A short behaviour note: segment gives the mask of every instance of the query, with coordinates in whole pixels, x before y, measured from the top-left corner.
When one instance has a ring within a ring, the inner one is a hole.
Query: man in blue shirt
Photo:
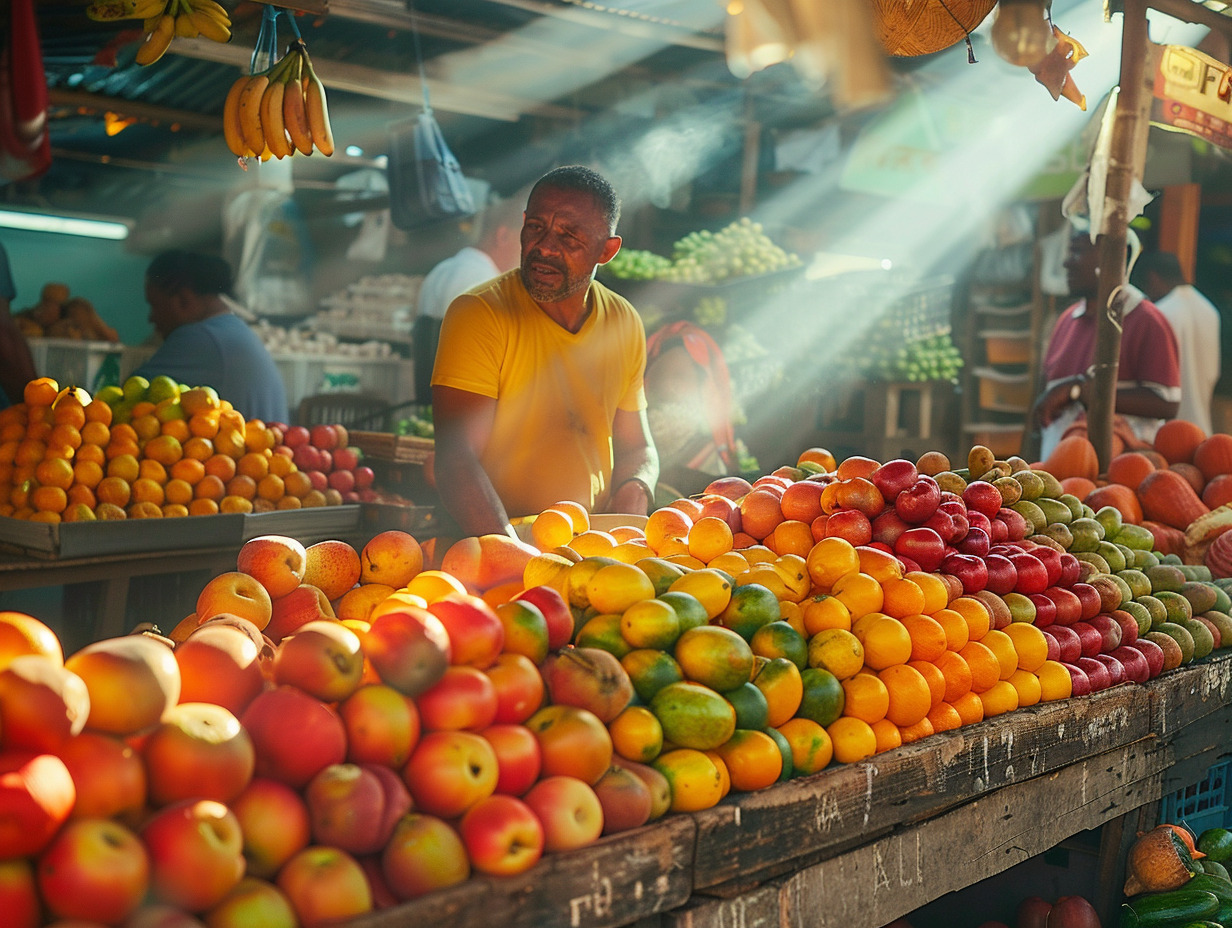
[[[218,257],[175,250],[156,255],[146,272],[145,295],[151,308],[149,319],[164,340],[162,346],[134,373],[149,378],[162,374],[190,386],[211,386],[247,419],[287,423],[288,413],[285,385],[272,358],[253,330],[231,311],[235,305],[228,296],[233,285],[230,264]]]
[[[26,384],[37,376],[29,346],[11,314],[11,301],[17,296],[10,271],[7,254],[0,244],[0,408],[22,401]]]

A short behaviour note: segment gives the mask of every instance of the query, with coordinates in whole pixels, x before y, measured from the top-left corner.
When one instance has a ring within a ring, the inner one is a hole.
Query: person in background
[[[427,398],[431,392],[431,376],[443,317],[451,302],[458,296],[518,266],[520,255],[519,233],[522,216],[521,200],[512,198],[503,200],[492,195],[481,214],[475,218],[475,244],[465,246],[453,255],[437,263],[424,278],[417,297],[417,312],[412,335],[416,399]]]
[[[1032,409],[1032,418],[1043,430],[1040,458],[1045,459],[1070,427],[1085,417],[1094,384],[1091,368],[1095,357],[1098,310],[1091,305],[1099,298],[1098,246],[1085,231],[1076,231],[1071,238],[1065,265],[1070,292],[1081,298],[1061,314],[1053,329],[1042,369],[1046,386]],[[1127,284],[1113,297],[1123,301],[1123,325],[1116,392],[1115,411],[1139,441],[1150,442],[1162,421],[1175,417],[1181,395],[1177,343],[1170,325],[1157,308],[1138,289]]]
[[[145,294],[150,307],[149,319],[164,342],[134,374],[149,378],[164,374],[185,385],[213,387],[221,398],[229,401],[245,418],[284,423],[289,420],[284,382],[269,352],[249,326],[232,312],[238,306],[229,297],[233,282],[231,266],[222,258],[174,249],[157,255],[146,271]]]
[[[30,347],[11,314],[11,305],[16,293],[5,248],[0,244],[0,408],[22,401],[26,384],[37,376]]]
[[[1143,256],[1138,265],[1147,297],[1152,300],[1170,324],[1176,337],[1180,357],[1181,397],[1177,417],[1198,425],[1208,434],[1212,433],[1211,403],[1215,385],[1220,375],[1220,316],[1218,311],[1204,295],[1186,281],[1177,256],[1168,252],[1152,252]]]
[[[442,503],[465,534],[514,533],[509,515],[534,515],[558,500],[572,499],[592,510],[645,514],[652,505],[659,464],[647,421],[643,379],[646,360],[645,334],[638,314],[627,301],[593,279],[598,266],[614,258],[622,242],[616,231],[620,207],[615,191],[601,175],[582,166],[567,166],[546,173],[531,190],[520,235],[520,267],[453,300],[444,318],[432,381],[436,447],[435,472]]]

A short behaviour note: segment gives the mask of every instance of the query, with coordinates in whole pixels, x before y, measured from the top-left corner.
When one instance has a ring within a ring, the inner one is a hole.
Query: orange
[[[277,510],[285,510],[298,509],[302,507],[302,502],[298,497],[290,495],[285,495],[277,501],[276,506]]]
[[[948,702],[942,702],[930,710],[926,717],[932,728],[934,733],[954,730],[962,726],[963,722],[961,717],[953,705]]]
[[[165,501],[165,492],[161,484],[150,478],[142,477],[131,483],[131,503],[149,502],[161,507]]]
[[[972,691],[954,700],[951,704],[960,716],[963,725],[975,724],[983,720],[984,714],[982,701],[976,692]]]
[[[1035,673],[1047,659],[1047,638],[1041,630],[1033,625],[1021,622],[1013,622],[1002,631],[1011,639],[1018,659],[1018,670]]]
[[[30,493],[29,500],[32,507],[37,511],[61,513],[67,508],[68,500],[66,491],[58,486],[39,486]]]
[[[905,578],[913,581],[919,586],[925,597],[925,606],[919,611],[923,614],[930,615],[938,610],[947,606],[949,601],[949,592],[941,577],[936,574],[919,571],[912,571],[905,574]]]
[[[124,453],[111,458],[108,463],[106,471],[108,477],[119,477],[129,482],[135,481],[140,475],[140,465],[136,457],[132,454]]]
[[[189,514],[194,516],[218,514],[219,510],[218,504],[214,499],[204,498],[194,498],[192,502],[188,505]]]
[[[171,478],[193,485],[200,481],[205,475],[205,470],[202,462],[194,458],[183,457],[171,465],[169,472]]]
[[[51,377],[39,377],[28,382],[24,387],[23,396],[24,401],[28,407],[43,406],[50,406],[55,400],[60,390],[58,382]]]
[[[900,730],[900,734],[903,744],[909,744],[929,736],[933,735],[936,731],[930,719],[927,717],[913,726]]]
[[[35,468],[35,478],[41,485],[57,487],[66,490],[74,483],[74,466],[62,458],[47,458],[37,464]]]
[[[108,476],[101,480],[95,489],[95,494],[100,503],[108,503],[121,507],[127,506],[131,496],[131,487],[129,482],[119,477]]]
[[[836,461],[833,455],[827,449],[820,447],[812,447],[802,451],[797,460],[797,466],[807,462],[819,465],[826,472],[833,472],[836,468]]]
[[[947,641],[947,649],[951,651],[958,651],[969,642],[969,627],[964,617],[954,610],[946,608],[937,611],[931,617],[943,627]]]
[[[994,652],[988,647],[980,642],[971,641],[958,652],[968,664],[972,675],[972,691],[979,693],[989,688],[1001,678],[1001,666]]]
[[[867,479],[881,466],[879,462],[870,458],[858,455],[852,455],[840,463],[835,469],[836,474],[841,481],[857,477]]]
[[[285,484],[283,478],[270,472],[257,483],[257,491],[258,497],[275,503],[285,495]]]
[[[297,469],[290,458],[282,454],[273,454],[270,459],[269,464],[270,473],[280,477],[285,477],[290,473]]]
[[[819,594],[806,599],[802,604],[802,620],[806,631],[810,636],[829,628],[851,629],[851,612],[839,597],[827,594]]]
[[[267,426],[265,422],[259,419],[250,419],[245,422],[243,429],[246,447],[250,453],[258,453],[272,449],[275,443],[275,437],[273,433]]]
[[[758,540],[765,540],[779,524],[785,520],[781,508],[779,495],[764,486],[755,489],[747,494],[740,502],[741,522],[742,531]]]
[[[218,477],[224,483],[236,476],[236,464],[234,459],[225,454],[216,452],[203,462],[206,474]]]
[[[569,515],[574,524],[574,533],[580,533],[590,528],[589,511],[581,504],[572,500],[562,500],[552,504],[551,508],[556,509]]]
[[[539,513],[531,524],[531,541],[542,551],[567,544],[574,537],[573,522],[569,515],[559,510],[549,508]]]
[[[703,509],[703,505],[698,501],[687,497],[674,500],[667,504],[668,507],[677,509],[682,512],[694,521],[702,517]]]
[[[824,484],[815,481],[803,480],[794,483],[785,490],[780,502],[780,508],[786,520],[802,522],[809,525],[822,514],[821,495],[824,489]]]
[[[986,606],[979,600],[973,597],[963,596],[957,598],[950,603],[948,608],[961,614],[968,625],[968,639],[972,641],[981,641],[991,626],[991,617]]]
[[[0,463],[12,464],[15,458],[16,452],[20,444],[20,439],[13,439],[0,443]]]
[[[44,444],[50,435],[53,427],[51,423],[40,423],[32,422],[26,427],[25,436],[27,440]]]
[[[772,658],[756,672],[752,682],[766,698],[768,708],[767,725],[778,728],[794,716],[801,703],[803,696],[803,683],[800,671],[796,664],[785,658]]]
[[[49,510],[36,510],[22,517],[34,522],[53,524],[59,524],[63,519],[60,512]]]
[[[647,544],[657,552],[668,538],[686,538],[693,524],[692,519],[678,509],[670,507],[663,507],[651,513],[647,520],[644,530]]]
[[[818,772],[828,766],[833,757],[833,744],[828,732],[818,723],[806,718],[793,718],[776,728],[786,739],[790,745],[793,762],[793,769],[797,775],[806,775]]]
[[[813,585],[821,592],[831,592],[834,584],[841,578],[859,571],[859,556],[854,546],[845,540],[837,537],[829,537],[815,543],[806,557],[806,566]]]
[[[13,461],[17,465],[25,465],[34,466],[46,456],[46,446],[44,442],[28,438],[21,441],[16,450]]]
[[[147,441],[159,435],[161,428],[161,423],[151,412],[131,418],[130,423],[140,441]]]
[[[934,619],[926,615],[909,615],[901,620],[909,635],[912,643],[911,660],[932,661],[946,650],[947,642],[944,628]]]
[[[662,748],[663,736],[662,728],[657,717],[645,706],[627,706],[608,726],[615,752],[628,760],[648,764],[658,756]]]
[[[868,574],[882,583],[905,576],[902,565],[893,555],[876,548],[861,545],[857,550],[861,572]]]
[[[218,453],[224,454],[234,459],[241,457],[246,451],[243,429],[229,428],[223,426],[213,440],[215,448]]]
[[[76,450],[83,442],[83,438],[79,429],[75,426],[61,423],[54,426],[48,436],[47,442],[48,448],[66,449]]]
[[[192,435],[186,420],[182,419],[171,419],[162,422],[160,428],[160,435],[168,437],[172,437],[182,444],[184,442],[190,439]]]
[[[918,670],[905,664],[900,664],[883,669],[878,675],[887,689],[889,700],[886,717],[898,727],[910,727],[925,717],[933,706],[932,693],[928,682]]]
[[[73,458],[74,462],[88,461],[102,466],[106,463],[107,459],[104,449],[96,445],[83,444],[83,446],[77,450]]]
[[[169,504],[181,504],[186,506],[193,500],[193,486],[183,479],[173,478],[167,482],[164,488],[165,502]]]
[[[990,649],[997,658],[1000,667],[999,680],[1006,681],[1018,669],[1019,661],[1013,640],[1003,631],[991,629],[978,642]]]
[[[912,658],[913,643],[908,630],[898,619],[883,615],[870,622],[864,629],[862,635],[857,634],[863,644],[865,664],[874,670],[880,671],[897,664],[903,664]]]
[[[790,554],[806,558],[815,544],[809,522],[793,520],[785,520],[777,525],[766,539],[766,546],[780,555]]]
[[[152,414],[156,408],[156,404],[148,400],[143,399],[134,404],[131,410],[131,414],[134,419],[143,416]]]
[[[744,546],[740,551],[740,553],[750,566],[760,563],[772,563],[777,560],[778,555],[766,546],[758,544]]]
[[[175,436],[163,434],[148,440],[143,450],[145,457],[156,461],[166,466],[171,466],[184,456],[184,451],[181,443]]]
[[[729,574],[735,578],[749,569],[750,565],[742,553],[738,551],[732,550],[711,559],[705,565]]]
[[[1000,680],[988,689],[978,694],[983,707],[983,717],[987,719],[1019,708],[1019,701],[1017,689],[1008,680]]]
[[[236,467],[238,473],[249,477],[258,482],[269,473],[269,460],[266,454],[256,451],[249,451],[238,459]]]
[[[800,604],[788,600],[786,601],[780,601],[780,606],[781,618],[805,638],[808,636],[803,620],[802,612]]]
[[[863,646],[859,640],[852,632],[841,629],[826,629],[812,636],[808,644],[808,658],[809,666],[829,671],[840,681],[845,680],[855,675],[864,665],[865,656]]]
[[[77,461],[73,466],[73,478],[76,484],[88,487],[92,489],[97,486],[104,476],[103,468],[96,462],[92,461]]]
[[[869,724],[859,719],[850,717],[841,717],[826,728],[833,744],[834,759],[840,763],[856,763],[873,755],[876,751],[876,736]]]
[[[201,438],[193,437],[182,443],[184,453],[184,457],[205,462],[215,454],[213,442],[206,438]]]
[[[205,498],[216,501],[221,500],[226,493],[225,483],[217,476],[212,474],[206,474],[194,487],[194,498],[199,499]]]
[[[147,458],[142,458],[139,462],[139,478],[144,478],[153,480],[159,483],[165,483],[168,478],[166,470],[162,464],[155,460]]]
[[[716,749],[727,768],[732,789],[739,791],[752,791],[765,788],[776,782],[782,772],[783,758],[776,743],[770,736],[759,730],[737,729],[727,741]]]
[[[859,719],[871,725],[886,717],[890,704],[890,694],[884,682],[877,675],[863,671],[842,681],[845,697],[843,715]]]
[[[921,660],[912,660],[906,665],[917,670],[925,680],[930,690],[931,706],[934,707],[944,700],[946,681],[944,675],[933,662]]]
[[[907,616],[920,614],[925,611],[926,603],[924,592],[916,582],[905,577],[900,579],[892,579],[882,584],[883,594],[883,605],[881,610],[888,615],[901,619]]]
[[[848,608],[853,622],[863,616],[875,612],[880,612],[883,604],[882,587],[876,579],[867,574],[858,572],[848,574],[838,579],[831,588],[831,592]]]
[[[707,564],[712,560],[732,550],[733,532],[726,521],[714,516],[707,516],[699,519],[688,529],[687,535],[688,553],[692,556]]]
[[[617,542],[609,533],[592,529],[575,535],[567,545],[584,557],[606,555],[617,546]]]
[[[83,444],[88,444],[100,446],[105,446],[109,443],[111,436],[111,430],[108,425],[100,421],[88,421],[79,432]]]
[[[193,436],[211,439],[217,435],[219,428],[219,417],[215,411],[204,411],[191,414],[187,420],[189,431]]]
[[[310,479],[303,471],[294,470],[284,476],[284,483],[287,494],[300,499],[313,489]]]
[[[130,504],[127,511],[129,518],[162,518],[163,514],[160,506],[150,501],[140,501]]]
[[[253,499],[256,495],[256,482],[250,477],[246,475],[238,474],[225,484],[226,492],[227,496],[236,496],[249,501]]]
[[[670,810],[676,812],[700,811],[716,805],[723,798],[723,776],[717,764],[706,753],[695,749],[682,748],[666,752],[658,756],[651,765],[668,780],[671,791]]]
[[[1061,663],[1047,659],[1036,672],[1040,683],[1041,691],[1041,701],[1049,701],[1068,698],[1072,695],[1072,680],[1067,669]]]
[[[876,754],[899,747],[903,744],[903,738],[899,728],[887,719],[882,719],[870,725],[876,738]]]
[[[1026,707],[1034,705],[1041,701],[1042,689],[1039,678],[1033,673],[1020,668],[1012,674],[1008,681],[1017,691],[1019,707]]]
[[[956,652],[948,650],[933,662],[945,679],[944,701],[951,702],[971,691],[972,673],[965,659]]]
[[[226,495],[219,503],[219,509],[221,513],[249,513],[253,512],[253,504],[251,500],[245,497],[233,495]]]
[[[171,518],[184,517],[189,515],[189,510],[185,505],[177,503],[166,503],[162,508],[162,514],[164,518]]]

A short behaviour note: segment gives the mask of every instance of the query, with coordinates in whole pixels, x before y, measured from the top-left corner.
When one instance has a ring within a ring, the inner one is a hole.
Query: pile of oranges
[[[299,471],[288,454],[279,452],[280,434],[260,420],[247,420],[209,386],[182,390],[168,378],[132,378],[110,403],[77,387],[60,388],[55,380],[45,377],[27,383],[22,402],[0,411],[0,516],[48,523],[257,512],[341,503],[313,487],[307,475]]]

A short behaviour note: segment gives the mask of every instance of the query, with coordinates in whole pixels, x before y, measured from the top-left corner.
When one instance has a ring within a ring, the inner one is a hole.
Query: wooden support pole
[[[1142,176],[1151,96],[1145,74],[1149,41],[1146,14],[1147,0],[1124,0],[1120,85],[1112,131],[1099,243],[1099,290],[1096,306],[1088,308],[1097,311],[1097,338],[1094,365],[1094,390],[1088,414],[1089,435],[1098,455],[1101,473],[1106,469],[1112,456],[1112,442],[1122,325],[1121,301],[1112,306],[1112,296],[1125,283],[1127,230],[1129,221],[1128,204],[1134,181]]]

